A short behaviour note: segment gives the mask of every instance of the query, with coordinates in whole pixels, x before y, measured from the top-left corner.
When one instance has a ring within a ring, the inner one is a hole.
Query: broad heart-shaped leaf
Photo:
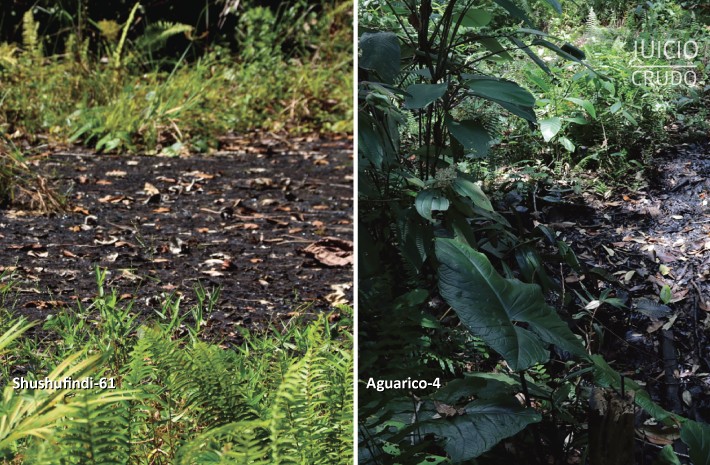
[[[436,239],[435,249],[439,265],[439,288],[442,296],[456,312],[464,325],[493,349],[502,355],[514,371],[523,370],[535,364],[547,361],[549,354],[545,348],[546,343],[551,343],[575,355],[586,356],[584,348],[565,323],[545,301],[538,285],[523,283],[516,279],[505,279],[494,269],[486,256],[454,239]],[[529,329],[523,328],[515,323],[526,323]]]
[[[391,84],[399,73],[401,54],[399,40],[395,34],[390,32],[379,32],[375,33],[363,33],[359,39],[359,46],[361,53],[359,59],[358,66],[362,68],[374,71],[382,82]]]
[[[527,409],[523,407],[511,397],[507,402],[500,399],[492,400],[476,400],[466,405],[463,414],[447,417],[426,420],[416,424],[418,432],[423,436],[427,434],[433,434],[440,438],[445,439],[444,448],[451,458],[452,463],[461,463],[479,456],[493,447],[505,438],[515,435],[529,425],[541,421],[541,416],[532,409]],[[427,412],[420,412],[422,417],[428,417]],[[427,401],[425,405],[431,404]]]
[[[406,92],[409,95],[405,96],[404,107],[408,109],[418,109],[423,108],[437,100],[444,95],[449,85],[445,83],[441,83],[439,84],[413,84],[407,87]]]
[[[710,426],[689,420],[683,424],[681,431],[681,439],[689,447],[689,454],[693,465],[710,465]]]
[[[549,142],[553,138],[555,137],[562,127],[562,120],[558,117],[552,117],[540,121],[539,123],[543,138],[545,142]]]
[[[480,75],[463,75],[466,80],[465,85],[473,95],[481,97],[497,103],[514,114],[532,122],[536,122],[536,116],[533,110],[535,102],[535,98],[531,93],[514,82]]]
[[[432,213],[435,211],[445,211],[449,208],[450,202],[439,189],[426,189],[418,193],[415,202],[415,208],[420,215],[430,221],[434,221]]]
[[[451,134],[463,147],[466,152],[476,158],[484,157],[488,153],[491,137],[482,125],[478,121],[470,120],[457,121],[447,117],[445,123]]]

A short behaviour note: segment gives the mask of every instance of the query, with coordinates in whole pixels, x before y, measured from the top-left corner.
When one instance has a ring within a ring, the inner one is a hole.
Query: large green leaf
[[[491,37],[482,37],[477,39],[482,45],[495,55],[491,57],[492,60],[503,61],[512,61],[513,57],[509,54],[505,47],[496,39]]]
[[[710,426],[706,424],[702,424],[688,419],[683,425],[681,429],[681,439],[689,447],[689,454],[693,465],[710,465]]]
[[[465,75],[466,80],[465,85],[473,95],[481,97],[497,103],[514,114],[523,118],[529,121],[535,122],[536,118],[533,108],[535,104],[535,98],[531,93],[514,82],[480,75]]]
[[[459,172],[452,185],[453,188],[458,194],[471,200],[474,205],[488,211],[493,211],[492,204],[481,188],[472,178],[465,174]]]
[[[455,240],[441,238],[436,240],[435,249],[439,265],[439,288],[442,296],[455,311],[466,327],[504,357],[513,370],[518,371],[548,360],[549,354],[545,347],[546,343],[554,344],[567,351],[580,356],[586,355],[583,346],[552,308],[546,304],[539,286],[523,283],[515,279],[505,279],[494,269],[486,256]],[[520,323],[527,324],[528,329],[523,328]]]
[[[405,98],[404,107],[408,109],[418,109],[423,108],[437,100],[445,94],[448,84],[444,83],[438,84],[413,84],[407,87],[406,91],[408,95]]]
[[[445,438],[444,448],[449,455],[453,463],[461,463],[479,456],[493,447],[505,438],[515,435],[529,425],[540,421],[542,416],[533,410],[524,408],[512,396],[507,402],[500,399],[492,400],[476,400],[467,404],[463,409],[463,413],[455,416],[431,419],[416,424],[417,430],[422,435],[433,434],[440,438]],[[424,417],[428,416],[426,411],[419,414]]]
[[[555,137],[562,127],[562,120],[558,117],[552,117],[540,121],[540,129],[542,133],[543,139],[548,142]]]
[[[491,137],[479,121],[470,120],[456,121],[448,117],[445,122],[451,134],[463,147],[466,152],[476,158],[484,157],[488,153]]]
[[[358,63],[358,67],[374,71],[382,82],[389,83],[393,83],[400,70],[400,61],[401,53],[399,41],[395,33],[387,32],[378,32],[376,33],[363,33],[359,40],[359,47],[361,52]]]
[[[671,445],[666,445],[659,453],[653,465],[681,465],[681,464]]]
[[[593,119],[597,118],[596,110],[592,102],[588,100],[570,97],[565,99],[583,108]]]
[[[358,164],[360,169],[375,167],[376,168],[381,168],[383,160],[385,156],[385,149],[382,144],[382,140],[375,127],[375,122],[373,118],[362,111],[359,115],[358,148],[358,153],[360,160]]]
[[[490,23],[492,18],[492,14],[488,11],[484,9],[476,8],[470,8],[462,15],[460,15],[461,25],[465,27],[478,28],[486,26]]]
[[[418,193],[415,202],[415,207],[419,214],[430,221],[434,221],[433,212],[438,211],[445,211],[449,208],[450,202],[439,189],[426,189]]]

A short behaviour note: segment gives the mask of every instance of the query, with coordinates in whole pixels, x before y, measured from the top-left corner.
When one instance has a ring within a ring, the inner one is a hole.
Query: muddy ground
[[[598,349],[615,368],[627,376],[643,383],[653,398],[669,410],[700,421],[710,422],[710,142],[681,145],[658,154],[647,176],[646,187],[608,196],[587,193],[541,207],[540,219],[553,227],[574,250],[585,266],[582,271],[565,276],[565,292],[578,292],[586,301],[575,298],[570,313],[580,312],[580,306],[597,299],[602,305],[590,304],[588,310],[598,325],[597,331],[590,327],[590,336]],[[647,432],[643,440],[652,447],[672,443],[678,431],[666,431],[641,423],[636,430]],[[616,298],[618,307],[605,302],[600,297],[605,290],[608,298]]]
[[[207,323],[206,335],[228,342],[240,340],[236,326],[257,330],[297,314],[312,314],[333,309],[334,303],[352,304],[353,173],[352,140],[290,140],[266,139],[255,142],[234,137],[215,154],[168,157],[98,155],[81,150],[58,151],[36,159],[37,170],[48,174],[68,200],[69,211],[43,216],[21,208],[0,210],[0,269],[15,282],[14,313],[36,321],[66,308],[76,308],[79,300],[86,306],[97,293],[95,266],[108,270],[106,287],[115,290],[124,302],[135,300],[134,309],[143,319],[156,318],[168,296],[181,296],[184,312],[196,301],[195,286],[201,286],[209,292],[221,289],[219,300]]]

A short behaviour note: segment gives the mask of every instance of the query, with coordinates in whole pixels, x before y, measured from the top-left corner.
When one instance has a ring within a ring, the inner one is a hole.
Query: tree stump
[[[589,465],[628,465],[634,463],[634,392],[627,392],[624,398],[612,389],[593,388],[590,400],[589,425],[589,442],[588,449]]]

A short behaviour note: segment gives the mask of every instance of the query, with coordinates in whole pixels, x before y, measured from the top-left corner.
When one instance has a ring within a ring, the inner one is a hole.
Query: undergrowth
[[[207,151],[218,146],[218,139],[228,132],[244,133],[259,130],[272,131],[338,133],[352,131],[352,75],[351,2],[331,4],[325,2],[318,16],[308,9],[297,18],[282,17],[277,23],[269,9],[250,6],[244,13],[238,28],[247,31],[238,54],[217,41],[195,60],[187,59],[193,45],[189,44],[181,57],[171,61],[156,58],[156,53],[172,36],[191,36],[193,29],[190,25],[160,22],[149,26],[142,35],[135,37],[132,30],[140,21],[140,5],[136,4],[124,25],[109,20],[98,22],[88,39],[73,32],[57,38],[53,48],[64,52],[46,55],[43,44],[50,40],[38,34],[39,24],[31,9],[24,13],[22,24],[22,44],[0,43],[0,135],[35,142],[48,138],[51,143],[81,143],[101,151],[122,151],[175,154],[187,151]],[[277,48],[286,39],[304,42],[304,51],[298,53]]]
[[[120,303],[115,293],[104,289],[102,272],[96,272],[100,291],[87,308],[67,309],[52,316],[42,325],[14,318],[10,309],[3,307],[0,322],[0,386],[4,386],[0,407],[0,463],[83,464],[347,464],[352,462],[353,363],[351,325],[352,309],[340,307],[341,321],[330,323],[327,314],[312,322],[292,320],[264,334],[244,334],[245,342],[242,346],[226,348],[217,343],[203,342],[200,337],[205,321],[219,294],[197,289],[198,303],[189,310],[181,309],[179,300],[167,299],[160,316],[151,323],[139,323],[132,303]],[[70,377],[75,380],[93,379],[96,387],[86,388],[16,389],[15,380],[61,380]],[[11,275],[2,276],[3,298],[12,293]]]
[[[41,212],[56,211],[64,209],[66,205],[64,198],[56,193],[51,187],[46,177],[34,173],[27,159],[16,149],[11,144],[7,143],[0,136],[0,208],[11,204],[18,205]]]

